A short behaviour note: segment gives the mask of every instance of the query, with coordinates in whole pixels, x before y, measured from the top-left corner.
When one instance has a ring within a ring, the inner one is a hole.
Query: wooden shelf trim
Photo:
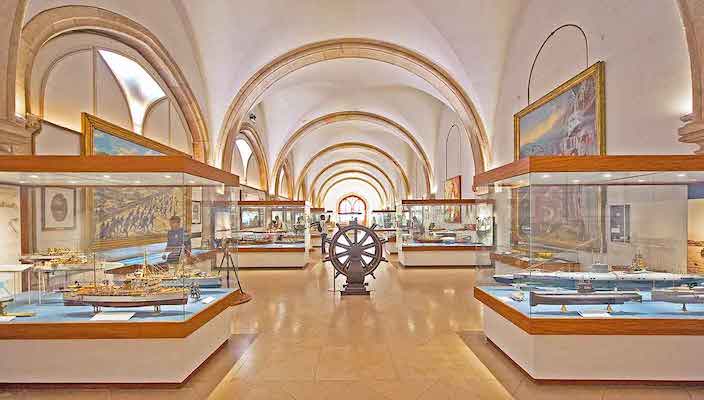
[[[238,176],[184,156],[51,156],[47,155],[17,156],[0,156],[0,171],[7,172],[34,172],[67,173],[184,173],[199,177],[205,178],[222,183],[228,186],[239,186]]]
[[[285,253],[298,252],[305,253],[305,247],[299,247],[293,248],[294,247],[285,248],[275,248],[259,247],[255,247],[243,248],[239,247],[236,252],[243,253],[265,253],[269,252],[274,253]]]
[[[185,338],[214,318],[229,307],[247,302],[252,299],[251,295],[238,290],[230,293],[187,320],[181,321],[157,322],[95,322],[19,323],[6,324],[0,331],[0,340],[54,340],[77,339],[164,339]]]
[[[489,204],[494,203],[494,199],[478,199],[474,198],[472,199],[424,199],[406,200],[402,200],[402,205],[452,205],[475,204]]]
[[[704,321],[697,319],[681,319],[669,318],[665,319],[645,318],[582,319],[578,318],[531,318],[519,311],[492,296],[479,287],[474,287],[474,297],[479,301],[511,322],[529,334],[536,335],[613,335],[696,336],[704,335]]]
[[[429,246],[430,245],[422,246],[410,246],[401,244],[401,247],[403,252],[418,252],[441,251],[488,251],[493,249],[493,246],[488,246],[470,245],[462,246],[458,245],[450,246],[437,245]]]
[[[473,187],[484,186],[495,182],[529,173],[566,172],[633,172],[704,171],[704,156],[700,155],[608,155],[606,156],[537,156],[524,158],[474,176]]]
[[[522,269],[527,269],[531,267],[531,263],[514,256],[492,252],[490,255],[490,260],[496,261]],[[553,262],[546,262],[542,263],[536,263],[541,270],[554,271],[568,271],[572,272],[581,270],[581,264],[577,262],[567,262],[563,263]]]
[[[306,205],[306,201],[282,200],[242,200],[238,202],[238,204],[245,207],[248,206],[300,206],[302,207]]]

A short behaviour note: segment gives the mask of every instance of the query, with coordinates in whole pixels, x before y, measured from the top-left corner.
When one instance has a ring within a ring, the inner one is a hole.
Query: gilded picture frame
[[[173,204],[174,212],[177,207],[179,213],[173,214],[182,217],[184,229],[190,233],[192,216],[191,188],[175,185],[171,187],[134,187],[131,192],[125,192],[128,188],[102,187],[85,188],[86,221],[84,230],[89,247],[95,250],[104,250],[123,247],[129,247],[164,242],[167,236],[166,220],[170,215],[149,216],[149,222],[140,220],[141,224],[119,224],[119,226],[130,226],[150,233],[141,235],[131,234],[127,228],[118,235],[113,235],[117,228],[110,227],[110,222],[100,218],[95,214],[100,210],[96,205],[96,197],[106,198],[106,192],[122,190],[121,195],[128,195],[140,201],[157,195],[162,203]],[[165,155],[190,157],[190,155],[150,139],[89,114],[82,113],[82,137],[81,155],[99,155],[119,156],[124,155],[161,156]],[[119,216],[126,219],[133,215]],[[100,207],[108,207],[104,203]]]
[[[599,61],[573,77],[514,115],[514,159],[517,160],[532,155],[606,155],[605,126],[605,65],[603,61]]]

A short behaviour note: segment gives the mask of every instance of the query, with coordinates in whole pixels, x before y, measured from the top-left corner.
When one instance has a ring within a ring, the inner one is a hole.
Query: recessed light
[[[103,178],[109,179],[111,176],[109,175],[103,175]]]
[[[612,176],[611,174],[608,173],[601,175],[605,178],[611,178]]]
[[[164,175],[164,178],[170,179],[172,176],[170,175]]]
[[[551,175],[547,174],[545,174],[541,176],[543,177],[541,178],[546,179],[551,177]]]
[[[137,180],[133,182],[136,184],[140,184],[142,182],[138,180]]]
[[[572,181],[573,183],[577,183],[582,182],[578,179],[573,179]]]
[[[20,184],[22,184],[26,183],[26,181],[19,181]]]
[[[39,178],[39,176],[37,175],[31,175],[28,177],[35,179]]]
[[[646,181],[643,179],[638,179],[637,182],[642,183]]]
[[[189,180],[188,183],[191,184],[195,184],[195,181],[193,180]]]
[[[686,174],[684,173],[681,173],[677,174],[677,177],[686,177]]]
[[[74,180],[72,180],[67,182],[70,184],[75,184],[78,182]]]

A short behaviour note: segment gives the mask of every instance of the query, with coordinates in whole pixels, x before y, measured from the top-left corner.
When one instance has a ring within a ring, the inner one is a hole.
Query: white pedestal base
[[[0,383],[181,383],[231,336],[230,324],[232,320],[233,307],[225,310],[187,337],[174,339],[92,339],[28,340],[0,340],[0,353],[2,357],[0,364]]]
[[[309,259],[308,252],[304,251],[296,252],[243,252],[239,251],[237,256],[239,268],[305,268]]]
[[[406,267],[432,267],[477,266],[488,266],[492,264],[489,255],[489,251],[463,250],[449,250],[427,251],[404,251],[401,249],[398,254],[400,264]]]
[[[507,355],[533,378],[537,380],[589,380],[642,381],[704,381],[704,370],[701,363],[704,358],[704,337],[700,336],[617,335],[531,335],[526,332],[488,307],[483,306],[484,331],[486,336]]]

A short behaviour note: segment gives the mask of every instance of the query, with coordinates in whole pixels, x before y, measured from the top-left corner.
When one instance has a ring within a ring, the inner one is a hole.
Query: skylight
[[[150,105],[157,100],[165,97],[165,93],[155,80],[136,62],[128,58],[113,52],[102,50],[98,50],[101,56],[115,75],[126,96],[133,123],[133,130],[141,135],[145,116],[147,110]]]

